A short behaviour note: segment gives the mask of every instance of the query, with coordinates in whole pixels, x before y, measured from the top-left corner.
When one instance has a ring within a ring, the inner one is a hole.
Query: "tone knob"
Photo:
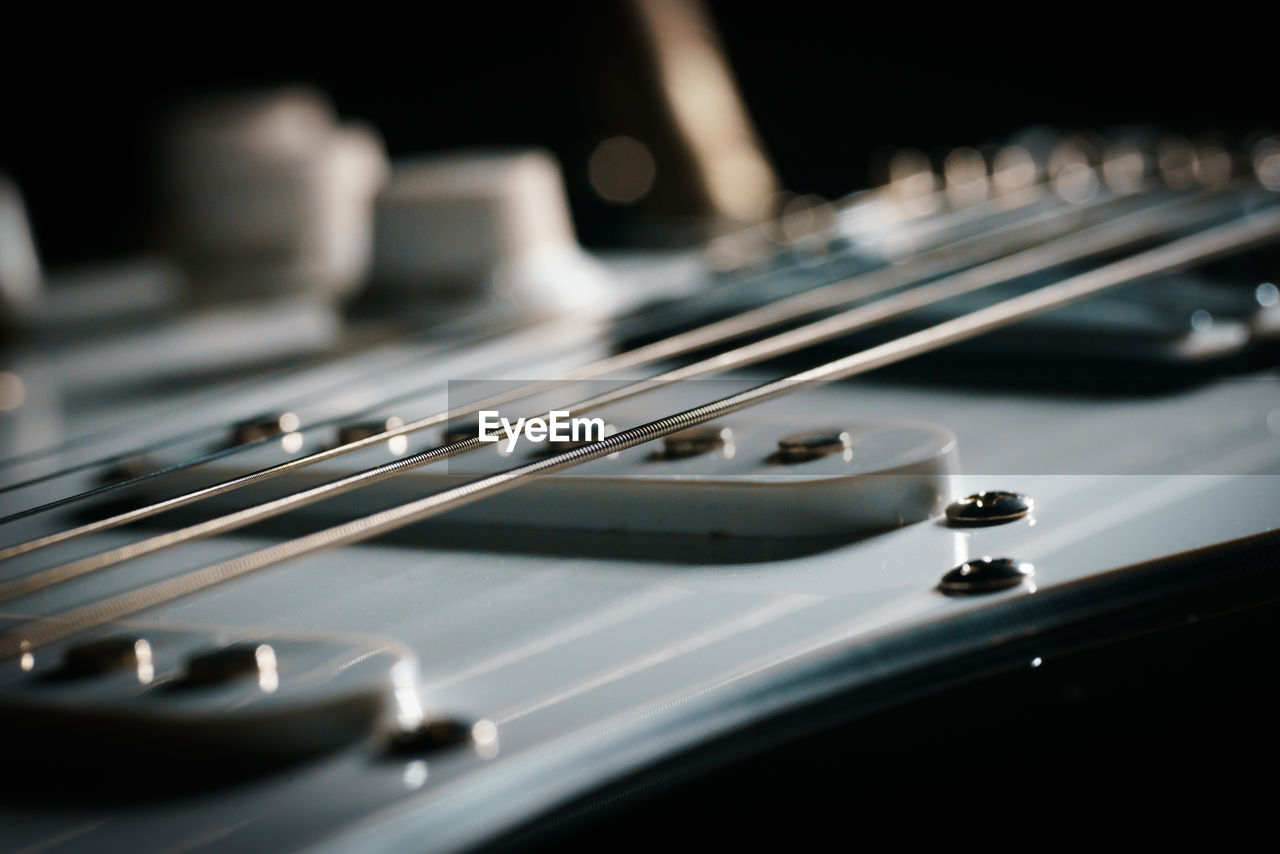
[[[384,295],[445,303],[496,301],[525,312],[546,313],[597,306],[608,296],[601,267],[582,251],[576,240],[558,164],[550,154],[539,150],[512,152],[466,151],[395,163],[388,183],[377,199],[374,262],[374,287]]]
[[[303,293],[324,297],[344,296],[359,286],[367,275],[372,237],[372,199],[387,173],[381,140],[366,126],[339,124],[326,98],[307,89],[272,92],[200,103],[175,118],[164,144],[166,217],[173,247],[185,267],[197,294],[205,299]]]
[[[39,297],[41,288],[41,270],[23,200],[17,188],[4,174],[0,173],[0,321],[20,318]]]

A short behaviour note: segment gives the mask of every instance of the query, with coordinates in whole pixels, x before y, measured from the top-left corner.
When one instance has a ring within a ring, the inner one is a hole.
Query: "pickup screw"
[[[236,643],[193,657],[187,661],[183,684],[188,687],[205,686],[231,682],[246,677],[256,678],[263,690],[269,693],[278,685],[277,661],[274,649],[268,644]]]
[[[446,425],[440,440],[442,445],[448,445],[468,439],[479,437],[479,427],[478,422],[474,421],[469,423],[464,422]]]
[[[1034,506],[1034,501],[1026,495],[1007,491],[983,491],[958,500],[947,508],[946,515],[948,522],[954,526],[963,526],[974,527],[1000,524],[1017,520],[1029,514]]]
[[[852,438],[847,431],[836,429],[819,429],[791,434],[778,439],[778,458],[780,462],[789,463],[804,462],[837,453],[846,453],[852,449]]]
[[[946,573],[937,588],[948,595],[969,595],[989,593],[1018,586],[1034,575],[1034,569],[1031,564],[1010,558],[994,558],[985,556],[963,563]]]
[[[135,637],[108,637],[71,647],[66,651],[63,662],[62,674],[71,677],[88,677],[123,671],[135,671],[143,684],[149,683],[153,676],[152,647],[146,639]]]
[[[544,457],[568,451],[592,443],[595,439],[590,440],[566,441],[556,441],[548,440],[544,445],[535,448],[531,455],[535,457]],[[614,424],[605,423],[603,430],[603,437],[611,436],[619,432]],[[608,455],[609,460],[619,457],[619,451]]]
[[[337,434],[339,444],[343,445],[363,440],[403,425],[403,420],[393,416],[384,422],[361,422],[340,427]]]
[[[396,416],[391,416],[380,422],[361,422],[340,427],[337,432],[337,442],[339,446],[351,444],[388,431],[398,429],[404,425],[404,420]],[[408,443],[408,438],[404,434],[388,438],[387,445],[389,450],[396,456],[402,455],[407,451]]]
[[[300,425],[299,417],[294,412],[285,412],[269,416],[242,421],[232,427],[230,443],[233,447],[249,444],[296,431]]]
[[[667,459],[678,459],[702,455],[723,447],[727,451],[733,447],[732,431],[728,428],[716,425],[694,427],[669,435],[664,439],[663,456]]]
[[[149,472],[152,468],[145,457],[138,455],[130,455],[119,460],[105,469],[98,477],[98,482],[104,485],[141,477]]]

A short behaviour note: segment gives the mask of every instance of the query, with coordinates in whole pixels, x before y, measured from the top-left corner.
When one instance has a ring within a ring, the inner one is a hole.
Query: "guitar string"
[[[876,325],[938,302],[1090,257],[1120,250],[1175,231],[1190,229],[1237,211],[1240,201],[1232,198],[1210,205],[1206,196],[1168,202],[958,273],[660,374],[557,409],[576,414],[625,400],[671,383],[701,377],[761,362]],[[115,565],[179,545],[233,530],[486,446],[473,436],[263,503],[0,583],[0,603]]]
[[[978,236],[939,248],[918,260],[875,269],[630,350],[600,359],[553,379],[523,385],[447,411],[441,412],[356,440],[316,452],[103,519],[38,537],[0,550],[2,560],[144,519],[159,513],[231,491],[405,435],[463,418],[519,399],[615,371],[648,365],[854,300],[865,298],[995,257],[1057,234],[1068,233],[1104,216],[1110,207],[1134,203],[1134,196],[1111,197],[1093,204],[1065,208],[986,236]],[[101,487],[2,518],[0,523],[23,518],[103,492]],[[200,459],[169,465],[156,474],[167,474],[206,460]],[[116,486],[132,485],[137,479]]]
[[[929,195],[926,213],[914,213],[892,200],[885,185],[833,203],[842,214],[854,213],[857,209],[892,208],[891,214],[897,216],[902,226],[916,226],[925,221],[940,223],[943,230],[942,242],[920,239],[919,251],[928,251],[947,243],[947,223],[981,210],[984,219],[997,220],[1045,198],[1062,202],[1059,197],[1047,194],[1047,185],[1041,181],[1006,204],[995,204],[1007,200],[1007,195],[962,207],[939,208],[945,199],[944,191],[935,191]],[[174,435],[126,451],[103,454],[93,459],[11,484],[0,484],[0,494],[87,469],[125,460],[152,451],[226,430],[233,422],[206,424],[182,434]],[[287,368],[237,384],[235,388],[260,386],[280,378],[347,360],[369,351],[392,344],[412,344],[416,339],[440,337],[441,327],[433,327],[427,331],[417,330],[369,342],[365,351],[347,352],[319,358],[302,368]],[[68,439],[62,442],[0,459],[0,471],[37,462],[47,457],[70,453],[124,427],[127,422]],[[499,338],[505,334],[527,328],[527,323],[517,323],[509,329],[496,332],[488,331],[470,340],[460,340],[449,347],[467,347],[487,338]],[[747,276],[720,284],[715,293],[718,297],[754,283],[753,277]],[[759,232],[768,221],[743,229],[739,236]],[[476,325],[470,316],[452,325],[465,329]],[[803,262],[797,261],[790,266],[799,268]]]
[[[319,357],[301,366],[291,366],[239,381],[208,394],[244,393],[292,377],[344,364],[366,356],[377,356],[377,351],[386,347],[406,346],[440,337],[441,327],[392,335],[363,343],[353,350]],[[73,463],[64,463],[63,467],[11,483],[0,484],[0,494],[11,492],[67,475],[117,462],[177,444],[223,433],[240,418],[223,422],[206,423],[182,433],[173,434],[127,450],[99,454],[91,459]],[[48,446],[0,459],[0,470],[35,464],[46,458],[72,454],[81,447],[101,442],[102,438],[134,425],[139,419],[130,419]],[[455,324],[445,324],[446,328],[457,325],[457,336],[440,348],[441,352],[464,348],[519,331],[520,327],[511,322],[502,328],[478,333],[467,331],[474,323],[469,320]],[[149,418],[159,417],[171,410],[189,409],[192,402],[185,400],[168,406],[164,412],[152,413]],[[295,406],[310,397],[293,399],[284,405]],[[333,389],[323,389],[310,396],[322,397]],[[388,366],[380,365],[372,370],[385,371]]]
[[[151,471],[102,484],[0,517],[0,525],[11,523],[115,491],[130,487],[197,466],[231,457],[279,440],[279,434],[258,439],[215,448]],[[394,404],[417,399],[447,384],[438,381],[383,399],[354,411],[314,421],[293,431],[305,434],[363,417]],[[0,493],[23,488],[75,472],[96,468],[117,461],[125,460],[181,442],[184,436],[171,440],[163,440],[145,448],[108,456],[30,479],[14,486],[0,489]],[[468,348],[498,341],[508,341],[516,337],[533,334],[542,329],[552,332],[564,330],[564,318],[528,327],[509,328],[471,341],[458,341],[431,355],[435,358],[454,351],[465,352]],[[226,433],[237,420],[216,427],[209,431]],[[315,396],[332,397],[336,389],[330,388]],[[386,373],[384,368],[369,375],[377,377]],[[297,400],[281,405],[287,409],[296,405]],[[423,356],[417,353],[410,361],[419,362]],[[336,388],[342,388],[349,380]]]
[[[87,490],[1,517],[0,524],[16,521],[65,506],[73,502],[95,497],[202,464],[231,456],[272,441],[273,436],[258,441],[214,450],[153,471],[103,484]],[[1078,207],[1065,202],[1061,208],[986,233],[1009,242],[993,244],[996,249],[1003,245],[1016,246],[1016,238],[1024,232],[1031,234],[1039,222],[1050,222],[1065,215],[1087,215],[1090,207],[1111,205],[1124,197],[1101,197]],[[69,473],[145,453],[146,448],[133,452],[115,455],[28,480],[10,487],[0,487],[0,492],[16,489]],[[951,254],[960,254],[967,245],[977,243],[979,235],[973,235],[952,243],[944,242],[921,252],[921,259],[938,258]],[[353,415],[349,414],[304,427],[301,432],[340,422]],[[979,220],[985,221],[1014,213],[1023,206],[995,211]],[[751,282],[740,282],[721,287],[729,291]],[[379,442],[384,437],[380,435],[369,439]],[[394,403],[395,399],[382,402],[386,405]],[[720,295],[724,291],[719,287],[715,293]],[[225,432],[227,424],[220,427]]]
[[[350,448],[344,446],[334,451],[319,453],[304,459],[280,465],[235,481],[221,484],[172,501],[164,502],[84,526],[80,528],[54,534],[4,553],[5,557],[44,546],[66,541],[93,531],[99,531],[135,520],[205,497],[279,473],[305,464],[332,456]],[[530,388],[521,388],[512,393],[474,403],[470,407],[441,414],[430,420],[439,422],[459,417],[508,399],[530,393]],[[382,440],[382,435],[370,437],[362,443],[351,443],[357,447],[362,444],[366,446]],[[638,355],[654,358],[665,354],[647,354],[642,352]],[[615,366],[619,361],[616,357],[608,363]],[[884,288],[865,288],[864,293]],[[692,345],[701,342],[688,342]],[[667,348],[669,352],[676,348]]]
[[[401,505],[57,614],[38,618],[0,635],[0,659],[13,657],[27,650],[291,560],[367,539],[526,484],[529,480],[582,464],[801,390],[817,387],[972,338],[1134,280],[1183,269],[1280,239],[1280,206],[1275,206],[1176,240],[833,361],[617,433],[612,436],[508,469]]]

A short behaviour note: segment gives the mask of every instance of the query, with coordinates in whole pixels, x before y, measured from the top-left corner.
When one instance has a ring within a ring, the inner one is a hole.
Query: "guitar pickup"
[[[958,468],[955,436],[942,427],[918,423],[862,422],[834,425],[819,421],[729,417],[557,473],[537,478],[525,486],[454,510],[440,522],[567,531],[657,533],[775,539],[830,536],[857,537],[910,524],[937,515],[953,497],[952,479]],[[318,526],[346,520],[375,509],[405,503],[542,457],[562,447],[521,440],[510,454],[504,441],[291,511],[286,517]],[[409,436],[410,448],[383,443],[280,475],[261,488],[251,487],[208,499],[200,506],[226,512],[308,488],[442,444],[446,432],[436,429]],[[243,475],[279,462],[279,447],[270,442],[191,470],[172,473],[142,497],[152,500]],[[309,434],[298,455],[332,446],[334,442]]]
[[[121,625],[38,647],[0,667],[0,721],[14,734],[13,747],[36,774],[26,795],[64,797],[68,786],[102,787],[116,797],[143,799],[169,795],[168,781],[179,779],[198,786],[251,775],[328,753],[384,733],[418,727],[426,714],[419,688],[418,664],[412,653],[396,643],[338,637],[236,636],[196,628]],[[167,784],[148,791],[128,792],[112,787],[119,767],[148,768]],[[21,632],[21,621],[5,619],[0,630]]]

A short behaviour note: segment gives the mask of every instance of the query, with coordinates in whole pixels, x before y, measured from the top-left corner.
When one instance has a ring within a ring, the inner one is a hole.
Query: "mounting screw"
[[[1034,500],[1023,494],[1006,491],[983,491],[958,500],[949,506],[946,511],[947,520],[951,525],[974,527],[1001,524],[1025,517],[1034,508]]]
[[[1018,586],[1035,574],[1032,564],[1009,558],[983,557],[963,563],[946,573],[937,587],[940,591],[949,595],[969,595],[989,593]]]

